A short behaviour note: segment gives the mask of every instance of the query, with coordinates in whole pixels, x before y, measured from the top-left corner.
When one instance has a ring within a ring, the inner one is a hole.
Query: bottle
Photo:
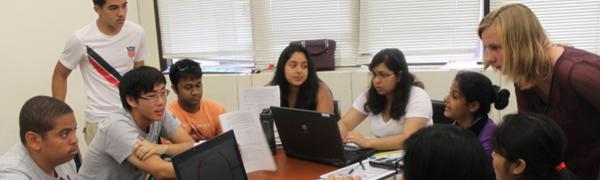
[[[263,131],[265,135],[265,137],[273,155],[277,154],[276,153],[276,146],[275,141],[274,130],[273,117],[270,108],[264,108],[261,113],[259,117]]]

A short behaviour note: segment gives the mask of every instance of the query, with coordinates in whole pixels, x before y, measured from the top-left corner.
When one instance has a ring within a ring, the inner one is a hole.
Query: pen
[[[359,161],[359,165],[361,166],[362,170],[366,170],[362,162],[363,161]]]
[[[349,170],[347,174],[349,175],[353,173],[354,172],[356,168],[359,168],[357,167],[353,167],[353,168]],[[363,161],[359,161],[359,165],[364,171],[365,169],[365,168],[362,162]]]

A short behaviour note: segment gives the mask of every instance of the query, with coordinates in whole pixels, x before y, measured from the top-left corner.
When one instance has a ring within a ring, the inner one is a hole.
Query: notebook
[[[247,177],[233,130],[230,130],[190,149],[172,158],[172,161],[176,175],[178,180],[214,179],[227,180],[245,180]]]
[[[296,158],[311,161],[327,164],[342,167],[365,159],[374,153],[374,150],[370,149],[349,148],[343,144],[335,116],[331,113],[324,113],[307,110],[271,106],[273,117],[285,152],[288,157]]]

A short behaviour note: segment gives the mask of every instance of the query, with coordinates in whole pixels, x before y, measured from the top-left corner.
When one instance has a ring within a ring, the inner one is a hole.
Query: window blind
[[[276,63],[281,52],[291,41],[317,39],[332,39],[336,41],[336,66],[351,65],[355,65],[358,33],[358,12],[359,5],[358,1],[352,0],[305,0],[301,1],[279,0],[252,0],[252,14],[256,65],[261,68],[270,63],[276,64]]]
[[[519,0],[521,1],[491,0],[491,9],[493,10],[505,4],[518,2],[527,6],[535,13],[545,30],[551,41],[557,43],[569,44],[577,48],[586,50],[593,53],[600,54],[600,1],[592,0],[577,0],[567,1],[557,0],[531,1]]]
[[[171,59],[186,58],[192,58],[196,60],[211,61],[253,61],[253,42],[250,1],[248,0],[157,0],[162,48],[163,50],[163,58]]]
[[[358,63],[369,63],[372,57],[380,50],[386,48],[397,48],[403,51],[408,63],[428,63],[445,62],[457,60],[472,60],[477,54],[479,42],[476,31],[481,15],[481,1],[471,0],[445,0],[431,1],[409,0],[378,0],[374,1],[360,1],[360,17],[359,52],[360,56]]]

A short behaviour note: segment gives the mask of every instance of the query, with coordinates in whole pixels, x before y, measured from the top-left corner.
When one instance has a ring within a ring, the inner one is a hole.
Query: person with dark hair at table
[[[450,125],[436,125],[424,128],[418,131],[405,141],[405,154],[403,160],[404,165],[403,170],[403,176],[405,180],[490,180],[494,179],[490,162],[478,139],[473,133],[468,130]]]
[[[491,154],[494,148],[493,143],[493,135],[496,128],[496,123],[487,115],[490,111],[492,102],[496,109],[503,109],[508,105],[509,91],[505,89],[501,89],[497,86],[493,85],[489,78],[482,74],[477,72],[465,71],[461,71],[456,76],[450,88],[448,95],[444,98],[445,106],[444,116],[455,121],[452,124],[468,129],[478,136],[483,147],[491,161]]]
[[[0,179],[23,180],[34,180],[51,179],[62,180],[77,179],[77,172],[74,157],[78,155],[78,140],[76,133],[77,123],[72,109],[65,103],[52,97],[44,96],[36,96],[28,100],[22,107],[19,117],[20,141],[0,157]]]
[[[152,67],[144,66],[126,72],[119,85],[119,91],[123,109],[113,112],[103,121],[99,125],[98,132],[85,153],[83,163],[79,173],[81,179],[142,179],[149,174],[156,178],[161,179],[167,178],[171,179],[175,178],[175,172],[172,164],[161,159],[160,155],[164,154],[171,155],[176,155],[190,149],[194,141],[180,126],[179,122],[170,112],[165,109],[165,105],[169,90],[165,89],[166,79],[160,71]],[[160,136],[169,140],[174,144],[157,144]]]
[[[203,98],[203,93],[202,70],[199,63],[189,59],[184,59],[178,61],[170,67],[169,78],[171,83],[171,87],[177,96],[177,100],[167,104],[166,108],[181,121],[182,128],[197,142],[201,140],[207,140],[222,133],[222,130],[219,119],[219,115],[225,113],[225,108],[220,104],[214,101]]]
[[[300,44],[296,43],[292,43],[283,50],[280,55],[273,78],[268,85],[278,85],[280,90],[281,106],[284,107],[296,108],[324,112],[334,112],[333,96],[328,86],[322,81],[318,77],[314,63],[310,57],[307,50]]]
[[[495,142],[496,148],[493,154],[493,165],[498,180],[572,180],[577,179],[565,164],[563,156],[567,143],[567,141],[564,133],[556,123],[542,115],[530,113],[506,114],[501,124],[497,127],[495,135]]]
[[[391,48],[384,49],[377,53],[369,65],[369,70],[371,74],[371,83],[370,88],[356,99],[351,107],[338,122],[339,129],[344,142],[349,143],[354,143],[363,148],[370,148],[380,150],[402,149],[405,140],[418,130],[429,125],[433,124],[432,118],[433,111],[430,97],[425,90],[420,87],[414,76],[408,71],[408,67],[404,55],[399,49]],[[375,137],[373,138],[366,138],[360,133],[353,130],[365,119],[369,121],[371,132]]]

